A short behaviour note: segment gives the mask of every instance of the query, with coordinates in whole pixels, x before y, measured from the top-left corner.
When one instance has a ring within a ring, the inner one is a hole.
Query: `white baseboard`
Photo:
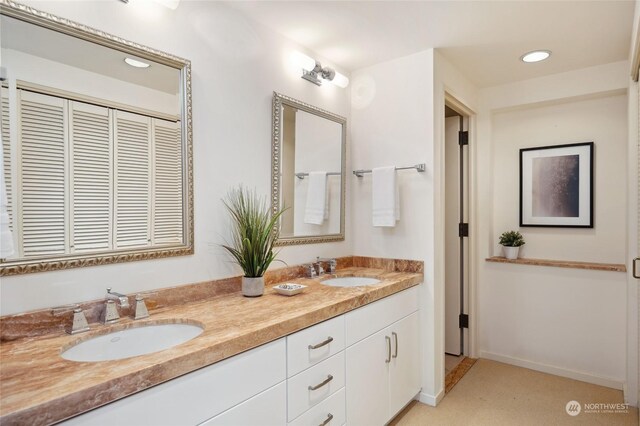
[[[435,407],[441,401],[444,396],[444,389],[442,389],[436,396],[430,395],[423,392],[420,392],[418,396],[418,400],[422,403]]]
[[[493,353],[490,352],[480,351],[480,358],[484,358],[529,369],[581,381],[611,388],[619,390],[623,390],[624,382],[616,379],[594,375],[589,373],[567,369],[550,365]]]

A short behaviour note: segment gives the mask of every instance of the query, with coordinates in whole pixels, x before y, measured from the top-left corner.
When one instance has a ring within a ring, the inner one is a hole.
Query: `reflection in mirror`
[[[281,219],[280,238],[279,244],[297,244],[344,240],[344,196],[346,119],[274,92],[274,132],[273,136],[274,168],[273,172],[274,210],[278,206],[287,208]]]
[[[3,6],[0,22],[3,77],[0,110],[2,118],[2,163],[7,210],[2,223],[11,233],[3,232],[0,274],[5,275],[192,253],[191,172],[187,167],[191,153],[189,117],[182,117],[183,111],[190,111],[188,88],[189,62],[68,22],[68,27],[53,26],[50,20],[32,9],[20,9]]]

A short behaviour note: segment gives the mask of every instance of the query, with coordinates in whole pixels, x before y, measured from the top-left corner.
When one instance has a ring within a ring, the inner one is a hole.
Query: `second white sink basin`
[[[64,351],[61,355],[63,359],[82,362],[94,362],[123,359],[164,350],[186,342],[198,336],[203,332],[203,328],[196,325],[180,323],[173,323],[169,324],[155,324],[126,329],[95,337],[81,342]]]
[[[376,284],[382,282],[376,278],[362,277],[339,277],[337,278],[333,278],[321,281],[322,284],[331,286],[342,287],[349,287],[364,286]]]

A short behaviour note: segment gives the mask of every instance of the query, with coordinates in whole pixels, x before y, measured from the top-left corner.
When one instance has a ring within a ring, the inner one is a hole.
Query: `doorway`
[[[444,196],[445,208],[445,361],[445,394],[455,385],[475,362],[467,357],[469,353],[468,347],[469,265],[469,194],[470,184],[468,115],[446,102],[444,111],[445,119],[445,192]]]

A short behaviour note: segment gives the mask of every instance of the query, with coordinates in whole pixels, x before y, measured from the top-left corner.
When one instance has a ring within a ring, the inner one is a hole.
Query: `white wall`
[[[502,230],[519,229],[528,241],[523,251],[524,257],[618,263],[625,263],[627,206],[626,198],[627,118],[626,90],[628,82],[626,61],[485,89],[480,92],[481,105],[478,117],[477,151],[484,153],[478,156],[476,180],[479,189],[477,203],[478,220],[486,225],[478,229],[478,343],[480,356],[621,389],[625,380],[626,324],[626,275],[621,273],[488,263],[482,259],[498,253],[497,239]],[[582,141],[595,141],[595,229],[572,229],[518,228],[518,148]]]
[[[368,169],[381,166],[409,166],[418,163],[426,162],[426,173],[419,173],[411,170],[398,172],[400,199],[400,219],[394,228],[378,228],[372,226],[371,193],[371,175],[353,179],[351,189],[353,244],[355,255],[422,260],[425,264],[425,282],[420,289],[422,361],[423,377],[421,400],[435,405],[436,395],[434,347],[435,331],[435,294],[433,262],[434,212],[433,89],[434,50],[424,52],[394,60],[356,71],[352,75],[352,169]]]
[[[380,166],[407,166],[426,162],[426,172],[404,171],[398,172],[400,195],[400,219],[395,228],[374,228],[371,223],[371,175],[354,179],[352,185],[352,210],[353,246],[355,255],[416,259],[425,262],[425,284],[421,286],[422,386],[421,401],[434,405],[443,396],[444,372],[444,255],[444,207],[442,194],[444,190],[444,112],[445,90],[472,108],[475,101],[475,88],[439,53],[432,49],[356,71],[352,75],[351,91],[352,101],[352,169],[367,169]]]
[[[2,315],[103,297],[108,286],[118,291],[128,293],[231,276],[241,273],[219,246],[228,236],[229,220],[220,201],[232,187],[240,183],[253,187],[266,196],[270,195],[271,133],[271,99],[274,90],[348,118],[349,114],[348,91],[329,84],[318,87],[301,79],[298,72],[290,67],[289,58],[291,51],[300,47],[276,33],[247,20],[225,5],[215,2],[184,2],[174,11],[153,4],[92,1],[81,2],[47,1],[43,2],[26,2],[30,5],[192,61],[195,204],[195,255],[190,256],[25,275],[1,278],[0,286]],[[289,264],[309,262],[317,256],[332,257],[352,254],[350,228],[344,242],[282,248],[280,257]]]
[[[594,141],[594,229],[558,228],[540,228],[524,227],[520,229],[528,243],[520,249],[522,257],[617,263],[624,263],[626,250],[624,242],[626,238],[626,170],[625,164],[627,148],[627,105],[626,94],[609,97],[574,101],[542,107],[538,106],[512,111],[494,113],[492,119],[492,135],[494,155],[493,196],[493,223],[495,246],[494,255],[502,255],[497,241],[498,235],[504,231],[519,228],[519,149],[543,146]]]

